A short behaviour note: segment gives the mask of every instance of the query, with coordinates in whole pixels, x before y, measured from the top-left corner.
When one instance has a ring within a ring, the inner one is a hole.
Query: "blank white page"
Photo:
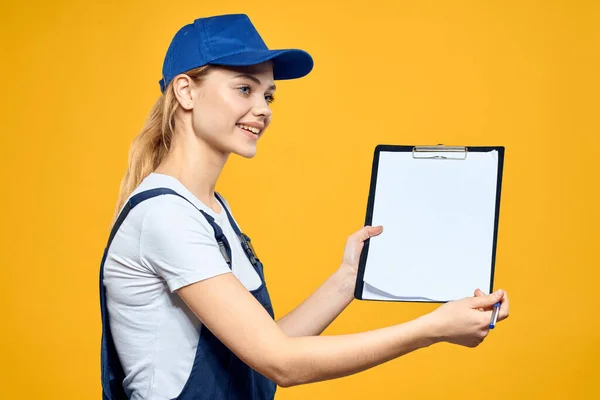
[[[381,235],[370,239],[364,275],[363,299],[371,299],[397,301],[449,301],[473,295],[473,291],[478,287],[485,292],[489,290],[491,281],[498,166],[498,151],[487,152],[469,152],[465,160],[414,159],[411,152],[380,152],[375,189],[372,226],[383,225],[384,229]]]

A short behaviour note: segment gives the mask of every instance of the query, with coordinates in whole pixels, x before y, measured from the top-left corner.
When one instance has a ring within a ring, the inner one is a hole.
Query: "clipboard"
[[[384,225],[382,234],[366,240],[360,257],[354,296],[358,300],[439,303],[472,296],[476,287],[491,294],[493,289],[505,148],[501,146],[440,146],[377,145],[374,153],[365,224],[371,226]]]

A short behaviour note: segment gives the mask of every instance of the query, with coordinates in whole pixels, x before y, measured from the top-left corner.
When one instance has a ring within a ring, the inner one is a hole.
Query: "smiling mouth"
[[[242,129],[250,132],[258,136],[260,134],[261,130],[257,128],[241,124],[239,124],[235,125]]]

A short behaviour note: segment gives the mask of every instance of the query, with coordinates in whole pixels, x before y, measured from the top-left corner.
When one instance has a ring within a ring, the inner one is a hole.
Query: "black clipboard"
[[[413,158],[436,159],[442,162],[459,162],[467,159],[469,153],[479,153],[497,151],[498,157],[495,213],[493,227],[493,241],[490,270],[489,294],[493,291],[496,259],[498,229],[500,214],[500,204],[505,153],[505,146],[446,146],[441,144],[436,146],[398,145],[382,145],[376,146],[374,153],[365,222],[365,226],[373,225],[373,213],[377,188],[377,180],[380,156],[384,152],[399,152],[412,153]],[[377,238],[372,238],[365,241],[360,257],[357,277],[354,294],[355,299],[370,301],[389,301],[369,298],[363,298],[365,270],[369,253],[370,241]],[[404,302],[442,303],[446,301],[407,300],[403,299],[393,301]]]

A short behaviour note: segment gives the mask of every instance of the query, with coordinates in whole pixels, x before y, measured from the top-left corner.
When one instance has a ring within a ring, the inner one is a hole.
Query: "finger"
[[[486,296],[485,292],[481,291],[480,289],[476,289],[474,293],[475,295],[475,297],[481,297]],[[478,309],[481,311],[483,311],[492,310],[493,306],[492,307],[480,308]]]
[[[492,319],[493,311],[488,310],[484,310],[481,314],[481,320],[482,332],[488,332],[490,328],[489,327],[491,319]]]
[[[368,233],[370,237],[377,236],[382,233],[383,229],[383,226],[381,225],[377,226],[368,226]]]
[[[509,314],[509,300],[508,296],[505,291],[503,298],[502,299],[501,306],[499,311],[498,320],[500,321],[505,319],[508,318]]]
[[[482,292],[479,288],[474,291],[474,296],[477,297],[481,297],[486,295],[484,294],[486,293]],[[479,311],[484,311],[484,308],[478,308]]]
[[[365,241],[371,237],[379,235],[383,230],[383,225],[372,227],[374,226],[366,226],[362,228],[356,233],[358,237],[361,241]]]
[[[486,308],[491,307],[502,299],[504,292],[500,289],[490,295],[478,297],[472,297],[471,302],[473,308]]]

